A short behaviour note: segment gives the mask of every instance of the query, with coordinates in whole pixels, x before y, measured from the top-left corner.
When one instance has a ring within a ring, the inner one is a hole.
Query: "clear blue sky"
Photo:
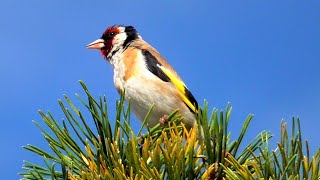
[[[174,67],[198,100],[202,105],[204,99],[208,100],[210,107],[224,108],[229,101],[233,107],[230,129],[233,135],[237,135],[244,119],[250,113],[256,114],[249,130],[247,141],[261,131],[268,130],[277,136],[272,140],[273,146],[279,137],[281,118],[291,122],[291,116],[300,116],[302,125],[303,137],[310,141],[312,152],[319,148],[320,100],[320,1],[316,0],[303,1],[293,0],[268,0],[223,1],[188,1],[184,0],[170,1],[130,1],[118,3],[118,1],[50,1],[26,1],[2,0],[0,4],[0,48],[1,56],[0,65],[1,101],[0,114],[1,126],[0,135],[1,149],[0,177],[8,179],[18,179],[17,173],[22,171],[22,159],[34,162],[43,162],[40,158],[20,147],[30,143],[46,148],[47,144],[31,120],[42,121],[37,112],[38,109],[52,112],[59,121],[63,116],[56,101],[65,93],[74,99],[74,93],[84,94],[77,80],[83,80],[96,97],[106,94],[113,109],[118,95],[113,85],[113,72],[111,66],[103,60],[98,52],[85,49],[85,45],[99,37],[106,27],[115,24],[132,25],[136,27],[144,39],[154,46]]]

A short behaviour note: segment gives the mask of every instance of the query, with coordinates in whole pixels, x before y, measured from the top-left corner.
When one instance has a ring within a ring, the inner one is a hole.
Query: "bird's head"
[[[114,26],[108,27],[105,31],[100,38],[87,45],[88,50],[89,49],[95,49],[100,50],[103,56],[108,60],[109,60],[116,50],[117,51],[123,49],[133,41],[138,38],[140,38],[140,37],[134,27],[130,26],[127,26],[115,25]]]

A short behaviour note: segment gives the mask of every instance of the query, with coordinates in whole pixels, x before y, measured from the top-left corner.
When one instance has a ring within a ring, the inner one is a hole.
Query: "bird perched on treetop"
[[[100,50],[105,59],[113,65],[114,69],[114,83],[119,93],[125,90],[125,100],[130,103],[132,110],[140,121],[143,121],[151,106],[154,104],[154,108],[148,119],[147,123],[149,127],[155,126],[162,118],[178,109],[183,118],[182,122],[190,129],[196,122],[196,113],[198,109],[198,103],[176,72],[160,54],[156,49],[143,40],[134,27],[128,26],[115,25],[107,28],[100,38],[87,45],[87,49],[96,49]]]

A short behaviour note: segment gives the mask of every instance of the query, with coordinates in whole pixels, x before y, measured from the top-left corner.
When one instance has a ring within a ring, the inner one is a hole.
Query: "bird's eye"
[[[109,37],[112,37],[116,34],[114,32],[110,32],[109,35]]]

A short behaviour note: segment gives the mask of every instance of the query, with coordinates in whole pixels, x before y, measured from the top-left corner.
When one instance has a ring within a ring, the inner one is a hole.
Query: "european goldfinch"
[[[196,122],[196,116],[195,114],[198,109],[198,104],[196,100],[184,83],[175,71],[156,49],[143,40],[134,27],[128,26],[115,25],[107,28],[100,38],[87,45],[87,49],[95,49],[100,50],[105,59],[113,65],[114,69],[114,83],[119,93],[125,90],[125,101],[129,102],[132,110],[140,121],[143,121],[151,106],[154,104],[154,108],[146,124],[150,127],[155,126],[162,118],[178,109],[183,118],[182,122],[189,128],[193,127]]]

